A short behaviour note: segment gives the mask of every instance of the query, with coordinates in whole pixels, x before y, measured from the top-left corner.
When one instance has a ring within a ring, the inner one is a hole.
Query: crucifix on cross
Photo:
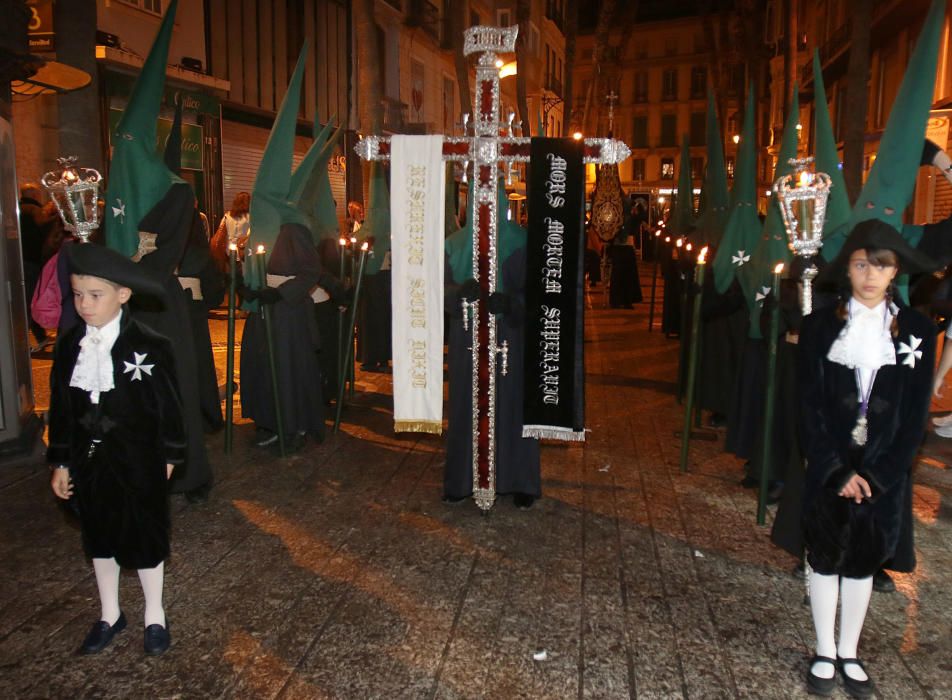
[[[473,273],[480,286],[479,298],[469,306],[472,310],[472,396],[473,495],[478,507],[487,512],[495,501],[495,462],[496,356],[502,354],[505,363],[505,349],[498,345],[496,318],[489,312],[487,300],[497,289],[497,255],[499,203],[497,199],[496,173],[500,164],[510,171],[515,163],[528,163],[531,138],[513,136],[513,114],[505,124],[500,121],[500,78],[496,64],[498,53],[514,53],[518,27],[503,28],[476,26],[464,31],[464,55],[478,54],[473,118],[471,135],[443,138],[443,160],[464,163],[464,171],[473,162],[474,211],[473,216]],[[589,163],[619,163],[629,156],[630,150],[623,142],[593,137],[584,141],[584,162]],[[388,160],[390,155],[390,138],[368,135],[355,146],[356,153],[364,160]]]

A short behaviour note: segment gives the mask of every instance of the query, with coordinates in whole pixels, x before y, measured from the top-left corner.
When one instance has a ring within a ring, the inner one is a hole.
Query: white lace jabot
[[[849,320],[829,349],[827,359],[831,361],[859,371],[861,385],[859,389],[862,393],[866,393],[874,371],[885,365],[896,365],[895,347],[890,331],[892,319],[898,312],[898,308],[891,304],[887,310],[885,300],[873,308],[867,307],[852,297],[849,302]]]
[[[70,386],[89,391],[91,403],[99,403],[99,395],[114,388],[113,366],[111,352],[113,346],[119,334],[121,314],[100,328],[87,325],[85,335],[80,342],[80,351],[70,381]]]

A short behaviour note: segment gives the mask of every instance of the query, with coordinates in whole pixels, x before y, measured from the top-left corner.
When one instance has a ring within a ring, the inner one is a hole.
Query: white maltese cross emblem
[[[918,349],[922,342],[921,338],[910,335],[908,344],[900,341],[899,346],[898,355],[907,355],[901,364],[914,368],[917,360],[922,358],[922,351]]]
[[[738,267],[744,264],[749,261],[751,256],[749,254],[745,254],[745,250],[742,249],[737,251],[737,254],[732,256],[732,264],[736,264]]]
[[[117,198],[117,204],[120,206],[113,206],[111,207],[114,218],[119,218],[120,222],[124,222],[125,210],[125,205],[120,198]]]
[[[155,364],[143,364],[147,358],[147,354],[134,353],[134,364],[124,360],[125,368],[123,373],[126,374],[133,372],[132,381],[142,380],[142,372],[150,376],[153,368]]]

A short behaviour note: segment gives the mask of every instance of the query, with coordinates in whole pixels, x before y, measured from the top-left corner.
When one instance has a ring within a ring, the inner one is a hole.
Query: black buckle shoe
[[[171,639],[168,627],[168,621],[165,626],[154,624],[147,626],[144,631],[144,650],[147,655],[152,656],[157,656],[163,654],[170,646]]]
[[[872,696],[875,691],[875,684],[867,672],[862,662],[857,658],[838,658],[839,669],[842,675],[844,684],[844,688],[849,695],[854,698],[867,698]],[[860,680],[850,677],[844,668],[848,665],[857,665],[867,676],[867,680]]]
[[[807,678],[807,688],[809,693],[813,695],[824,696],[830,696],[835,688],[836,684],[835,678],[837,665],[837,660],[826,656],[814,655],[809,663],[809,668]],[[829,678],[823,678],[818,676],[813,673],[813,666],[819,662],[825,662],[831,664],[834,670],[834,674]]]
[[[92,628],[84,640],[80,648],[80,653],[86,655],[96,654],[102,651],[113,639],[115,635],[125,629],[127,622],[124,615],[121,611],[119,617],[113,625],[101,620],[93,624]]]

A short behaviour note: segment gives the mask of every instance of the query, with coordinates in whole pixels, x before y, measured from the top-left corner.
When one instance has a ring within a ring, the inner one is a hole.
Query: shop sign
[[[203,170],[203,130],[200,125],[183,123],[182,128],[181,165],[183,170]],[[157,122],[157,132],[156,149],[159,154],[164,153],[165,146],[172,124],[171,120],[159,118]],[[109,130],[111,140],[123,114],[123,110],[109,109]]]
[[[55,35],[53,21],[53,0],[27,0],[26,4],[30,15],[28,23],[28,34],[29,48],[31,52],[50,52],[55,51]]]

